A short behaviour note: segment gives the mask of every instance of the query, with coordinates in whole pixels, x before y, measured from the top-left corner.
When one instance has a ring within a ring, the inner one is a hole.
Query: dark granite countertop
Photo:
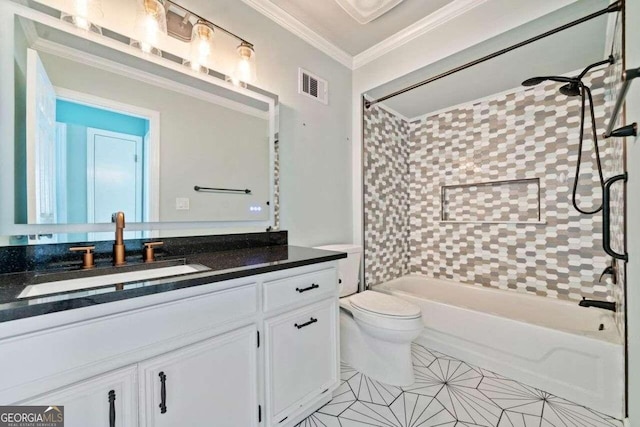
[[[81,270],[77,268],[49,271],[34,271],[5,274],[0,274],[0,322],[4,322],[24,318],[122,300],[217,282],[346,258],[346,254],[315,249],[284,245],[279,245],[190,254],[173,257],[165,257],[152,264],[143,264],[140,259],[133,260],[125,267],[114,267],[98,264],[96,268],[91,270]],[[73,279],[98,275],[120,273],[144,269],[173,266],[184,264],[199,264],[209,269],[189,274],[161,279],[148,280],[141,282],[131,282],[116,286],[112,285],[76,291],[65,292],[30,298],[18,298],[27,286],[55,281]]]

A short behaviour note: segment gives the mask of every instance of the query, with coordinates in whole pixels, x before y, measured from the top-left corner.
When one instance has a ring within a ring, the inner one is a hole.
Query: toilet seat
[[[395,319],[415,319],[421,317],[421,309],[416,305],[394,296],[374,291],[366,291],[354,295],[349,298],[352,307],[370,314]]]
[[[358,321],[375,328],[398,331],[406,331],[421,330],[423,327],[421,312],[419,307],[394,296],[389,295],[374,291],[366,291],[361,293],[346,297],[340,299],[340,305],[352,314],[353,317]]]

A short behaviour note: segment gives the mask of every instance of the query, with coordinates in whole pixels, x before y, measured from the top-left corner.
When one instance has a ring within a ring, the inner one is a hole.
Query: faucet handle
[[[612,277],[612,282],[614,285],[617,284],[617,263],[615,259],[613,259],[611,263],[611,265],[607,266],[600,276],[598,282],[600,283],[605,275],[611,275]]]
[[[82,269],[90,269],[95,267],[93,250],[95,250],[95,246],[85,246],[81,247],[73,247],[68,250],[74,252],[85,252],[83,255],[83,260]]]
[[[155,260],[155,247],[164,245],[164,242],[160,241],[157,242],[150,242],[144,243],[144,248],[145,246],[143,257],[144,262],[148,263],[156,261]]]

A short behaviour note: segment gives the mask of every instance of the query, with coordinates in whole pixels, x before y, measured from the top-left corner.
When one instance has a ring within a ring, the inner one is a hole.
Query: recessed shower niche
[[[440,201],[441,209],[440,222],[512,223],[538,223],[542,222],[541,201],[541,187],[539,178],[529,178],[527,179],[520,179],[441,186]]]

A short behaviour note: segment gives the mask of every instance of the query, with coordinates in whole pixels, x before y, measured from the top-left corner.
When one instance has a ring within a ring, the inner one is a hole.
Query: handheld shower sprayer
[[[593,101],[591,89],[581,81],[587,73],[593,68],[604,65],[610,65],[615,63],[615,58],[611,55],[608,59],[594,63],[588,66],[576,77],[552,76],[533,77],[522,82],[522,86],[534,86],[546,81],[552,81],[561,83],[565,83],[560,89],[561,93],[567,96],[581,96],[580,132],[579,139],[578,156],[575,176],[572,193],[572,203],[575,209],[582,214],[591,215],[595,214],[601,211],[603,207],[602,203],[598,207],[591,210],[585,210],[578,206],[577,199],[577,193],[579,181],[583,150],[585,119],[586,101],[588,97],[590,110],[591,120],[592,136],[601,190],[604,195],[604,180],[599,149],[597,131]]]

